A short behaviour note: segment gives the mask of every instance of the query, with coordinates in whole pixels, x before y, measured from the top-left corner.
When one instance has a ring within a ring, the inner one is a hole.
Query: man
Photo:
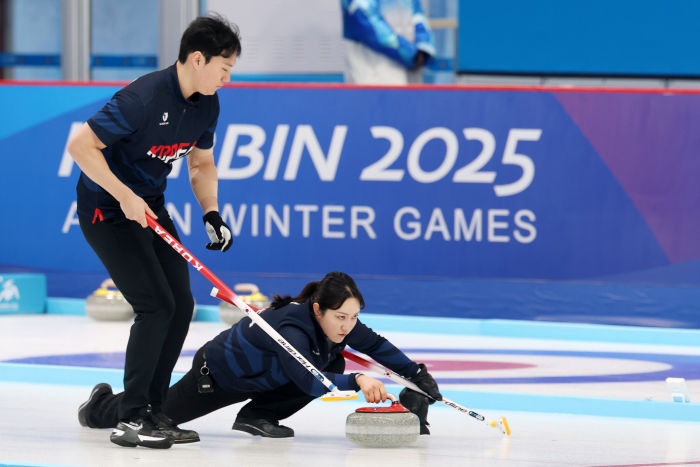
[[[226,83],[241,51],[238,29],[220,17],[199,17],[192,22],[182,36],[178,61],[167,69],[145,75],[122,89],[71,138],[67,148],[82,171],[77,187],[79,221],[83,234],[136,314],[126,349],[124,392],[118,411],[120,421],[109,438],[118,445],[169,448],[172,444],[199,441],[197,432],[179,429],[161,410],[168,389],[172,371],[181,351],[193,313],[194,301],[190,290],[188,266],[182,258],[147,227],[146,214],[153,216],[172,234],[176,229],[164,206],[164,192],[173,161],[186,156],[192,190],[204,213],[204,224],[211,241],[206,248],[226,251],[232,243],[231,231],[218,213],[218,179],[213,157],[213,138],[219,112],[217,90]]]

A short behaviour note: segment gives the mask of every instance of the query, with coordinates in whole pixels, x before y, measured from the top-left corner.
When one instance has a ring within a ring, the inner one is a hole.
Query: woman
[[[232,429],[266,437],[294,437],[294,430],[278,423],[295,413],[317,397],[327,393],[328,389],[258,326],[250,326],[251,318],[245,317],[231,328],[221,333],[196,352],[191,369],[168,392],[163,411],[175,425],[197,418],[223,407],[251,399],[239,412]],[[272,305],[262,313],[262,317],[300,353],[327,376],[341,390],[361,390],[369,403],[387,400],[387,392],[381,381],[361,373],[343,374],[345,362],[341,352],[347,345],[370,356],[380,363],[412,381],[437,401],[442,399],[437,384],[424,365],[415,363],[387,340],[360,322],[358,318],[360,310],[364,308],[364,300],[353,279],[343,272],[331,272],[320,281],[308,283],[296,298],[275,296]],[[81,425],[96,428],[114,426],[117,416],[116,409],[121,394],[113,395],[109,385],[102,383],[94,388],[90,398],[78,409]],[[421,414],[421,425],[427,425],[427,399],[424,406],[408,407]],[[180,443],[198,441],[193,437],[173,440]],[[413,401],[423,398],[408,397]]]

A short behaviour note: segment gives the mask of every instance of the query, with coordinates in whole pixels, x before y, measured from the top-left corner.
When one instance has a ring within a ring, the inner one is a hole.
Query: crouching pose
[[[294,430],[278,423],[300,410],[315,398],[325,394],[328,389],[258,326],[250,326],[251,318],[245,317],[231,328],[221,333],[198,350],[194,357],[192,367],[168,392],[163,409],[174,425],[189,421],[230,405],[250,399],[240,410],[232,429],[266,437],[282,438],[294,436]],[[387,400],[386,388],[381,381],[360,373],[343,374],[346,363],[341,353],[346,345],[370,356],[378,362],[415,383],[435,400],[442,400],[438,386],[423,364],[415,363],[386,339],[363,324],[357,317],[364,306],[364,300],[353,279],[345,273],[331,272],[320,281],[308,283],[296,298],[275,296],[272,305],[262,313],[263,318],[275,329],[300,353],[327,376],[341,390],[361,390],[367,402],[378,402]],[[79,409],[79,420],[82,425],[95,428],[114,427],[118,421],[117,410],[121,394],[114,395],[108,384],[96,385],[89,398]],[[400,397],[421,420],[421,433],[427,434],[427,416],[428,398],[414,391],[404,390]],[[184,429],[179,431],[185,434],[173,442],[189,442]]]

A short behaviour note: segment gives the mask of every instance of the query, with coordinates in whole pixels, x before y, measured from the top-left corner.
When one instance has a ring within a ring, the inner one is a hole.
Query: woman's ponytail
[[[341,272],[331,272],[326,275],[322,281],[317,281],[309,282],[296,297],[273,295],[272,309],[278,309],[292,302],[303,303],[310,301],[318,303],[322,313],[329,309],[339,309],[348,298],[354,298],[358,300],[361,310],[365,305],[364,300],[354,280],[348,274]]]
[[[292,302],[300,303],[304,303],[313,298],[319,287],[320,283],[319,281],[314,281],[306,284],[298,296],[293,298],[288,296],[273,295],[273,301],[270,308],[276,309],[280,308]]]

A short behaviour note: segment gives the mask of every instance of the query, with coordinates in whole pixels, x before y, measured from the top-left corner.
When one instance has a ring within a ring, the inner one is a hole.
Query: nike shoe
[[[131,420],[119,422],[110,435],[110,441],[118,445],[125,447],[133,447],[140,446],[157,449],[166,449],[171,447],[174,441],[171,436],[156,429],[155,425],[151,420],[150,411],[143,416],[139,416]]]
[[[79,406],[78,413],[78,419],[81,426],[93,428],[98,428],[89,423],[88,418],[90,412],[96,402],[106,395],[112,395],[112,389],[110,385],[106,383],[101,383],[94,386],[92,391],[87,400]]]
[[[275,420],[257,419],[252,419],[237,417],[231,429],[245,432],[257,436],[276,438],[285,438],[294,436],[294,430],[283,425],[279,425],[279,422]]]
[[[156,414],[152,414],[151,419],[156,429],[165,434],[170,436],[173,440],[174,444],[180,444],[191,443],[200,441],[199,435],[196,431],[183,429],[174,424],[173,420],[168,417],[163,413]]]

